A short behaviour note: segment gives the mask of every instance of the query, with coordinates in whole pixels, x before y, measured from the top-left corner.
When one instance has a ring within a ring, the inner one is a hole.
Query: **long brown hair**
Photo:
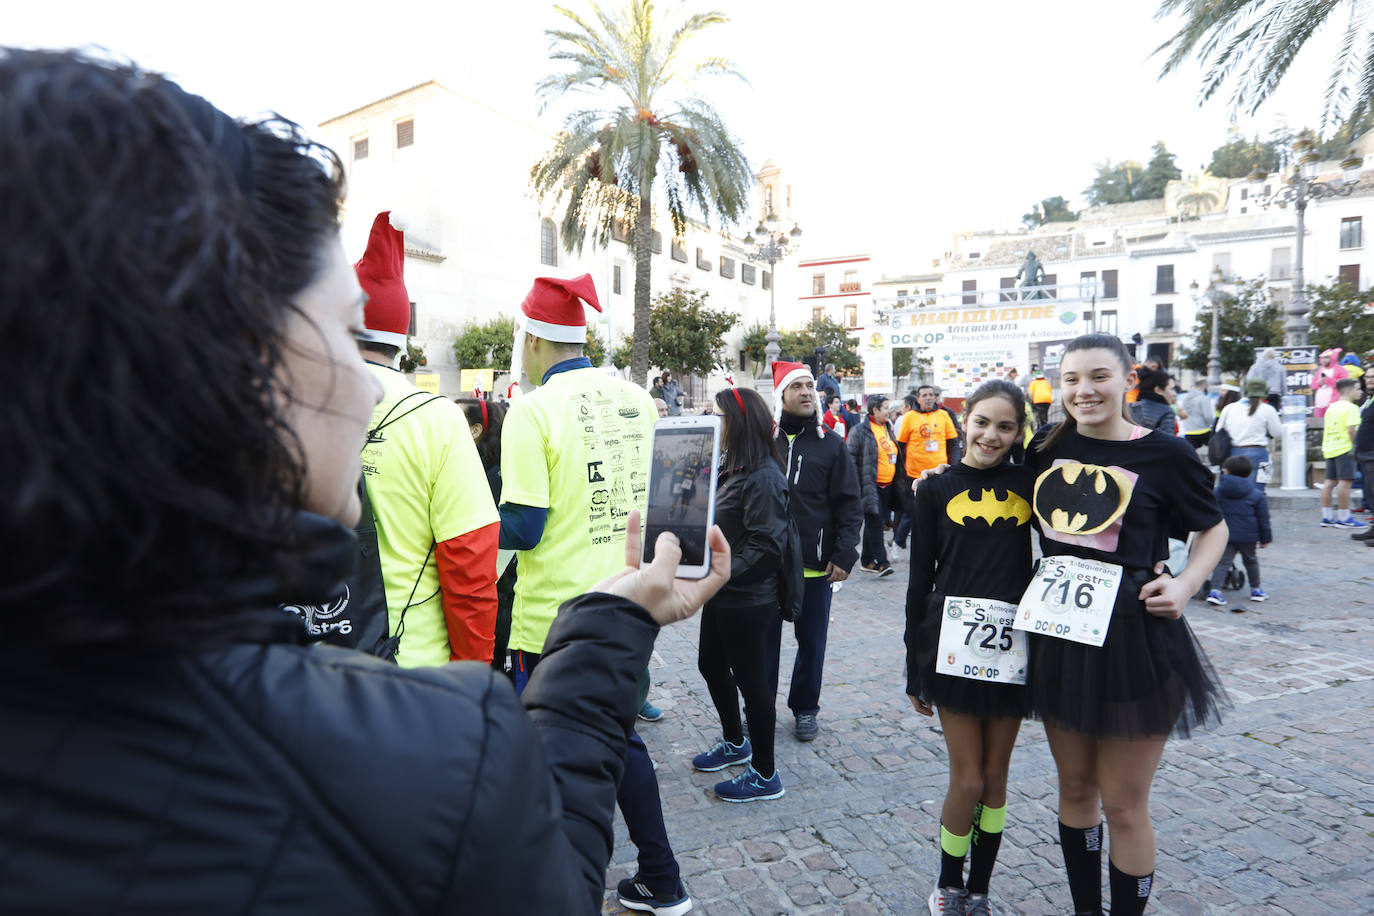
[[[754,470],[771,456],[781,470],[786,468],[773,434],[773,418],[766,403],[758,392],[751,388],[725,388],[715,394],[714,401],[723,421],[721,447],[728,456],[729,467],[721,470],[746,473]]]
[[[1075,338],[1066,345],[1064,353],[1065,357],[1072,352],[1101,349],[1111,352],[1122,366],[1124,374],[1129,375],[1133,370],[1129,354],[1120,339],[1111,334],[1087,334]],[[1071,432],[1076,430],[1076,421],[1065,405],[1065,419],[1052,430],[1038,446],[1037,451],[1044,452],[1056,446]],[[1134,425],[1134,421],[1124,400],[1124,391],[1121,408],[1123,418]]]

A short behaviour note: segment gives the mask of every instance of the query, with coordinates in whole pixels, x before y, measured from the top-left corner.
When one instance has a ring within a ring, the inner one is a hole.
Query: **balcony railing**
[[[883,311],[898,309],[909,311],[924,308],[942,309],[947,308],[1001,307],[1031,305],[1051,306],[1069,302],[1086,302],[1095,298],[1102,300],[1102,282],[1088,282],[1075,281],[1062,284],[1009,288],[992,288],[973,290],[957,290],[935,295],[909,296],[902,302],[895,295],[886,297],[876,296],[872,299],[874,308]]]
[[[839,291],[841,294],[848,293],[857,293],[862,291],[862,284],[857,282],[843,282],[839,284]]]

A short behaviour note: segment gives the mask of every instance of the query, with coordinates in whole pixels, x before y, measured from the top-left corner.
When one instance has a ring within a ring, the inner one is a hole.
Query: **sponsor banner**
[[[478,368],[474,369],[461,369],[460,374],[460,388],[465,396],[471,396],[473,391],[478,389],[485,393],[493,391],[495,370],[491,368]]]
[[[876,394],[891,395],[893,382],[892,367],[892,335],[880,327],[866,329],[861,337],[862,345],[860,356],[863,363],[865,397]]]

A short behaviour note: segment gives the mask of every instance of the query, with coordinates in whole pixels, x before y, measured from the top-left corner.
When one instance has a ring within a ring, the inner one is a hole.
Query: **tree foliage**
[[[1163,199],[1168,181],[1181,178],[1182,174],[1175,164],[1176,156],[1168,151],[1163,141],[1158,141],[1153,145],[1151,159],[1147,164],[1141,178],[1141,182],[1134,199],[1140,200]]]
[[[1088,202],[1095,206],[1123,203],[1133,201],[1163,198],[1167,181],[1181,177],[1181,171],[1174,165],[1175,155],[1169,152],[1163,141],[1157,141],[1153,146],[1151,159],[1146,166],[1135,160],[1126,160],[1114,163],[1108,160],[1097,163],[1095,179],[1083,192]]]
[[[1077,218],[1077,214],[1069,209],[1067,201],[1061,195],[1044,199],[1038,204],[1033,205],[1032,210],[1021,217],[1024,224],[1029,228],[1033,229],[1050,222],[1071,222]]]
[[[1257,136],[1249,140],[1240,135],[1237,129],[1233,128],[1228,132],[1228,141],[1213,151],[1208,170],[1213,176],[1232,179],[1246,178],[1257,165],[1268,173],[1277,172],[1281,166],[1281,152],[1273,140],[1261,141]]]
[[[1374,96],[1374,22],[1366,3],[1332,0],[1161,0],[1156,16],[1163,19],[1182,11],[1183,25],[1154,52],[1166,54],[1161,79],[1195,57],[1205,70],[1198,100],[1200,105],[1229,83],[1231,110],[1252,114],[1274,92],[1310,37],[1338,10],[1348,6],[1348,17],[1342,25],[1340,45],[1332,62],[1325,97],[1323,124],[1329,126],[1366,113]]]
[[[845,373],[858,371],[860,362],[854,340],[849,337],[847,329],[841,324],[828,318],[814,319],[800,329],[784,329],[780,331],[780,359],[799,362],[803,357],[813,355],[818,347],[828,348],[826,354],[820,361],[821,365],[834,362],[838,371]],[[741,347],[757,375],[762,376],[766,371],[766,327],[756,323],[744,336]]]
[[[1309,306],[1310,340],[1320,351],[1337,346],[1361,356],[1374,348],[1374,316],[1366,312],[1366,306],[1374,297],[1374,289],[1361,293],[1345,282],[1329,285],[1308,285],[1305,290]]]
[[[1280,307],[1275,304],[1263,280],[1248,281],[1238,291],[1221,297],[1219,319],[1220,354],[1223,374],[1236,375],[1245,372],[1254,361],[1254,351],[1256,347],[1279,346],[1282,342],[1282,319]],[[1211,347],[1211,327],[1212,307],[1210,299],[1200,306],[1193,330],[1193,348],[1184,350],[1180,366],[1205,373]]]
[[[618,221],[630,229],[635,263],[632,379],[644,385],[650,362],[650,270],[653,240],[652,203],[656,185],[661,189],[676,238],[685,236],[689,207],[709,223],[714,215],[723,224],[734,224],[745,212],[753,175],[737,143],[711,105],[692,91],[695,78],[709,74],[739,76],[729,61],[712,55],[689,60],[683,47],[708,27],[728,21],[718,12],[694,14],[681,19],[660,15],[652,0],[628,0],[616,11],[597,1],[589,4],[593,15],[587,19],[564,7],[555,8],[567,21],[564,28],[548,30],[551,60],[571,64],[571,69],[546,77],[536,88],[545,106],[567,93],[586,92],[605,106],[571,111],[549,152],[531,168],[531,183],[540,200],[564,206],[561,238],[567,251],[580,250],[589,230],[596,244],[607,244]]]
[[[456,337],[453,346],[454,359],[461,368],[494,368],[498,371],[506,371],[510,368],[515,327],[513,319],[508,317],[496,317],[482,324],[469,322]]]
[[[725,352],[724,336],[738,323],[738,315],[732,311],[712,309],[706,304],[710,294],[701,290],[674,289],[655,296],[650,313],[650,364],[671,370],[678,375],[708,376],[715,368],[726,368],[730,365]]]

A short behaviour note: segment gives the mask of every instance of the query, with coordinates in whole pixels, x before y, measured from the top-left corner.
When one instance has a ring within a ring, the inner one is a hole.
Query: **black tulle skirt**
[[[1031,712],[1026,686],[989,682],[940,673],[935,671],[945,596],[935,592],[929,599],[926,613],[920,622],[917,641],[914,647],[914,662],[919,665],[922,697],[938,709],[983,718],[1013,717],[1026,718]]]
[[[1148,614],[1138,596],[1141,586],[1154,575],[1144,570],[1127,570],[1119,591],[1105,642],[1100,648],[1042,635],[1030,635],[1027,686],[1031,715],[1055,726],[1097,737],[1134,738],[1171,735],[1185,737],[1195,730],[1218,725],[1222,711],[1231,705],[1215,671],[1185,619],[1170,619]]]

